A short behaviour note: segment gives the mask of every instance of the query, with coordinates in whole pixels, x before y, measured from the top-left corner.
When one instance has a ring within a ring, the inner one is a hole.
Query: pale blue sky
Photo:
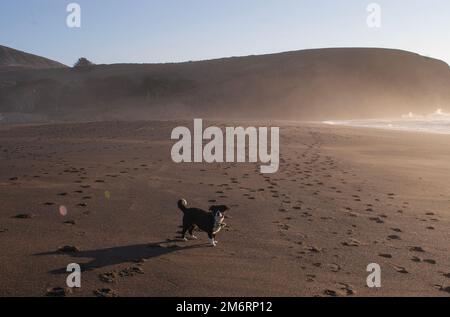
[[[51,58],[71,65],[79,56],[85,56],[97,63],[138,62],[170,62],[267,53],[302,49],[328,47],[383,47],[404,49],[444,60],[450,64],[450,0],[442,0],[237,0],[79,0],[75,1],[57,0],[0,0],[0,44]],[[82,29],[71,29],[66,26],[66,5],[72,2],[80,3],[82,10]],[[366,22],[367,15],[366,6],[374,1],[382,7],[382,27],[378,29],[368,28]]]

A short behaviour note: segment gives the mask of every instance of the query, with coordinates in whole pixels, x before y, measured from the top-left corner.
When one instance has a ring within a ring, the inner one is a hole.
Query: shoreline
[[[369,129],[391,131],[413,133],[435,134],[438,135],[450,135],[450,131],[436,131],[424,129],[403,127],[391,127],[377,126],[373,126],[361,124],[339,123],[335,121],[322,121],[321,124],[331,126],[339,126],[352,128],[365,129]],[[404,121],[407,122],[409,121]],[[449,123],[450,126],[450,122]]]

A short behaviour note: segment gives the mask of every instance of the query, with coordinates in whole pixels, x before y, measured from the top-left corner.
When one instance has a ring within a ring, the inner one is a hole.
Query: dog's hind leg
[[[190,233],[191,228],[193,225],[191,221],[185,217],[183,219],[183,226],[182,235],[181,239],[185,241],[187,241],[186,234],[189,230]]]
[[[188,229],[189,228],[183,227],[181,239],[185,241],[189,240],[186,238],[186,233]]]
[[[191,227],[188,232],[189,232],[189,234],[192,239],[197,240],[198,238],[193,234],[194,228],[195,230],[195,225],[191,226]]]

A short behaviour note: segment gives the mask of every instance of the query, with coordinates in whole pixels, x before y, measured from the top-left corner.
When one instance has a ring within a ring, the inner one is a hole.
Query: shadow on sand
[[[75,252],[71,253],[66,253],[58,251],[49,252],[34,254],[36,256],[61,255],[67,255],[73,258],[89,258],[93,259],[89,263],[80,264],[82,271],[88,271],[114,265],[126,263],[136,263],[142,260],[146,260],[169,254],[175,252],[186,251],[186,250],[210,247],[209,244],[201,244],[179,247],[181,246],[163,246],[163,245],[171,242],[166,241],[153,243],[114,247],[110,248]],[[62,268],[50,271],[53,274],[67,274],[66,268]]]

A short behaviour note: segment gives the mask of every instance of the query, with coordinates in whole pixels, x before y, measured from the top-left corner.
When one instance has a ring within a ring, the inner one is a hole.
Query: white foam
[[[423,115],[415,114],[411,112],[399,118],[389,119],[378,119],[356,120],[323,121],[324,124],[333,125],[337,125],[357,127],[373,128],[402,131],[419,132],[445,134],[450,134],[450,113],[447,113],[441,109],[437,109],[436,111],[430,114]]]

